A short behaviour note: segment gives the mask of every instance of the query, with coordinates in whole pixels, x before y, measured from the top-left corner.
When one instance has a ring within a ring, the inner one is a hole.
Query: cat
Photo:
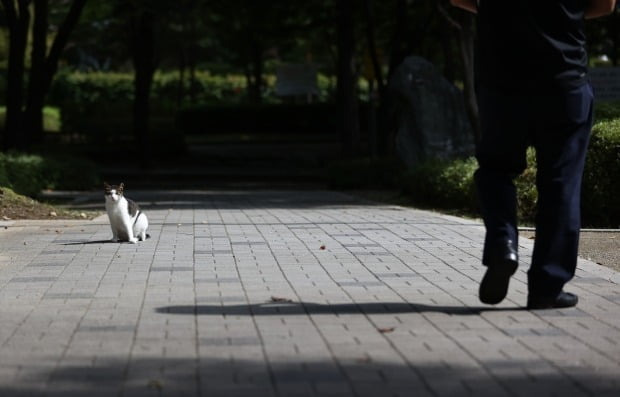
[[[124,182],[117,185],[110,185],[104,181],[105,206],[110,222],[113,236],[111,241],[127,241],[134,244],[138,241],[142,241],[150,237],[146,232],[148,225],[148,218],[134,201],[124,197]]]

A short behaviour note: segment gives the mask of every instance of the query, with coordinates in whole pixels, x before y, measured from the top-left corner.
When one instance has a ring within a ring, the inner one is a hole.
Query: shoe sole
[[[489,304],[498,304],[506,297],[508,290],[510,278],[516,271],[518,267],[518,261],[507,260],[499,264],[488,268],[481,282],[479,292],[479,298],[482,303]]]

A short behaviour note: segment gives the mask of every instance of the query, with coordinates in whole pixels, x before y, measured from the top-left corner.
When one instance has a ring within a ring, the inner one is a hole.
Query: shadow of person
[[[261,304],[219,305],[183,305],[159,307],[155,309],[156,313],[182,315],[260,315],[280,315],[327,314],[380,314],[415,313],[433,312],[459,316],[478,315],[486,311],[514,311],[525,310],[520,307],[477,307],[430,305],[402,302],[384,302],[323,304],[308,302],[268,302]]]

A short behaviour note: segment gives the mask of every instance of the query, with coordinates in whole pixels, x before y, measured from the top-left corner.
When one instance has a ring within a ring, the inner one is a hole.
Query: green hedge
[[[60,157],[44,157],[32,154],[6,153],[0,152],[0,186],[6,186],[12,188],[16,193],[36,197],[44,189],[75,190],[85,190],[90,189],[100,184],[98,170],[95,164],[85,159],[64,156]]]
[[[620,193],[618,182],[620,174],[620,117],[614,119],[612,111],[594,126],[584,172],[582,195],[582,213],[583,225],[587,227],[607,227],[616,228],[620,227],[620,206],[616,203]],[[477,204],[473,174],[477,167],[476,160],[472,158],[449,161],[430,161],[407,173],[402,183],[404,190],[415,204],[430,208],[449,210],[459,210],[477,216]],[[528,166],[524,173],[515,181],[518,190],[519,218],[523,223],[532,223],[535,217],[537,194],[535,186],[536,170],[535,151],[528,150]],[[615,112],[620,112],[616,107]]]
[[[612,120],[600,122],[594,126],[584,173],[582,204],[584,221],[588,224],[606,226],[616,228],[620,228],[620,205],[618,205],[620,194],[620,118]]]
[[[59,105],[70,103],[83,107],[98,106],[107,103],[115,103],[132,104],[134,92],[134,76],[130,73],[96,72],[62,72],[55,78],[50,95],[50,102]],[[197,72],[194,90],[197,103],[210,103],[223,101],[232,102],[240,102],[245,94],[245,78],[239,75],[215,76],[205,72]],[[154,76],[151,95],[153,103],[160,108],[175,109],[179,92],[179,74],[175,72],[163,73],[157,72]],[[185,80],[184,91],[189,92],[188,80]]]

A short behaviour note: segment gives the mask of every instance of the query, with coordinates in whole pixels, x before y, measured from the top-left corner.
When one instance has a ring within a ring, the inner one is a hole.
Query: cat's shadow
[[[108,240],[95,240],[91,241],[79,241],[62,243],[59,245],[67,246],[80,245],[101,244],[120,244],[129,243],[127,242],[120,242]]]

